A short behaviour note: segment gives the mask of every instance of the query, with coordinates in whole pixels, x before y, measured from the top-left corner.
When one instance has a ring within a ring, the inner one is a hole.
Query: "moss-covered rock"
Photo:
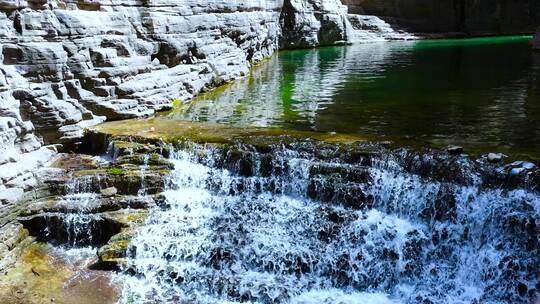
[[[107,272],[88,269],[86,260],[75,262],[66,260],[63,256],[59,256],[51,246],[47,244],[33,242],[27,244],[21,255],[10,269],[3,271],[0,277],[0,303],[19,304],[32,304],[55,303],[70,304],[74,303],[95,304],[111,304],[117,302],[121,290],[111,282],[111,274]]]
[[[25,242],[29,235],[28,232],[21,224],[15,222],[5,225],[0,228],[0,272],[3,272],[7,269],[14,264],[17,259],[22,253],[25,247]]]
[[[99,266],[106,268],[116,268],[120,266],[124,266],[126,257],[127,257],[130,246],[130,242],[136,232],[137,227],[139,227],[144,224],[149,215],[149,212],[145,210],[122,210],[115,212],[107,213],[107,215],[116,221],[122,223],[125,227],[122,231],[111,238],[107,244],[99,248],[98,252],[99,262]]]
[[[171,162],[160,154],[154,153],[148,154],[139,154],[127,155],[119,157],[115,159],[114,164],[118,166],[119,165],[139,165],[159,167],[163,167],[172,169],[173,166]]]
[[[176,121],[172,124],[169,120],[163,119],[155,118],[140,120],[135,119],[119,122],[109,122],[98,126],[88,131],[91,134],[95,134],[100,137],[116,138],[138,142],[144,144],[161,145],[165,142],[173,143],[179,141],[186,141],[202,143],[232,143],[239,141],[256,145],[262,144],[267,145],[298,140],[312,139],[326,142],[343,143],[347,143],[366,140],[369,138],[356,135],[348,134],[325,133],[289,130],[277,128],[241,128],[215,123],[204,123],[181,121]]]
[[[131,240],[135,233],[135,229],[126,229],[118,234],[112,237],[110,241],[105,245],[98,249],[98,253],[99,263],[101,267],[108,268],[114,268],[126,265],[126,259],[130,245]]]

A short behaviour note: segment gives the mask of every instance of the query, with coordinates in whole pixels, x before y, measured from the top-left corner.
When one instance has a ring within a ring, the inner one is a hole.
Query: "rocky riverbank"
[[[129,240],[137,227],[145,222],[149,209],[164,202],[160,194],[163,190],[165,178],[172,166],[163,156],[168,151],[166,147],[115,140],[109,144],[109,151],[95,150],[93,154],[57,154],[49,167],[55,172],[41,181],[37,189],[27,193],[25,199],[16,205],[3,206],[0,254],[1,287],[0,301],[8,303],[43,303],[44,298],[56,303],[116,303],[122,288],[112,281],[112,269],[117,269],[125,257]]]
[[[227,170],[239,180],[237,184],[223,186],[235,194],[244,191],[277,193],[288,180],[282,179],[287,167],[277,166],[275,155],[290,150],[316,162],[309,164],[300,197],[320,203],[336,203],[352,210],[368,210],[378,203],[364,188],[378,183],[370,170],[391,164],[413,179],[445,185],[419,209],[410,209],[411,215],[426,221],[454,221],[459,210],[454,200],[456,187],[477,187],[482,191],[526,191],[533,198],[539,192],[540,176],[538,168],[530,162],[504,162],[499,156],[485,156],[473,161],[456,150],[415,152],[367,142],[359,136],[264,129],[240,129],[211,124],[152,125],[145,121],[109,125],[87,134],[86,129],[106,121],[148,116],[171,107],[173,102],[185,102],[197,94],[248,74],[250,67],[282,48],[301,48],[369,40],[414,39],[414,35],[401,31],[379,17],[353,15],[337,0],[310,1],[208,1],[202,6],[195,1],[169,2],[47,1],[0,1],[0,241],[1,303],[41,303],[42,299],[63,303],[113,303],[122,295],[111,278],[114,269],[139,274],[133,237],[154,211],[171,209],[164,192],[176,167],[170,153],[193,145],[200,154],[199,162],[209,161],[220,170]],[[510,269],[507,276],[495,276],[490,296],[519,301],[533,298],[538,291],[534,276],[537,252],[538,218],[529,201],[524,203],[526,210],[502,220],[508,236],[496,245],[510,242],[521,258],[516,269],[513,256],[505,255],[513,264],[500,262]],[[344,263],[337,280],[346,284],[361,284],[347,276]],[[217,265],[228,256],[216,248],[219,258],[208,261],[209,265]],[[276,178],[266,184],[253,184],[250,177]],[[336,235],[332,229],[320,231],[321,239],[330,240]],[[506,280],[517,286],[505,285],[498,290],[497,284]],[[245,298],[234,290],[230,296],[236,300]],[[78,249],[76,260],[65,253]],[[331,214],[332,221],[342,222],[341,217]],[[97,298],[93,291],[103,287]],[[393,259],[387,251],[383,257]]]
[[[397,39],[415,39],[414,35],[402,31],[400,25],[379,17],[348,14],[348,5],[352,12],[372,12],[381,16],[389,15],[382,5],[369,1],[345,1],[343,6],[339,0],[285,0],[229,2],[225,1],[207,1],[203,6],[193,1],[153,3],[126,1],[115,2],[101,1],[84,2],[56,1],[29,2],[8,0],[0,3],[0,152],[0,202],[13,203],[38,184],[40,171],[34,169],[44,166],[59,150],[68,151],[80,142],[84,128],[106,121],[146,116],[171,107],[173,101],[184,102],[201,92],[246,75],[251,65],[274,53],[278,49]],[[405,3],[400,5],[415,7],[415,3]],[[514,15],[524,6],[520,5]]]
[[[24,193],[37,185],[40,172],[35,170],[50,161],[59,150],[68,151],[81,142],[84,128],[106,121],[147,116],[161,110],[170,109],[173,100],[183,102],[204,91],[248,74],[251,65],[269,56],[280,48],[309,47],[347,43],[376,36],[380,32],[382,38],[401,39],[410,37],[392,31],[387,24],[375,18],[362,20],[347,15],[347,8],[337,0],[311,1],[289,1],[274,0],[233,2],[211,1],[201,5],[191,1],[176,3],[109,2],[99,1],[90,3],[5,1],[0,4],[0,146],[0,201],[11,204],[21,198]],[[355,20],[355,27],[349,22],[349,17]]]

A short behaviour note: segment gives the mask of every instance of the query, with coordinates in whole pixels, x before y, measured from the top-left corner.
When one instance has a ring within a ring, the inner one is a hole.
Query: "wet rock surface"
[[[530,162],[505,163],[502,157],[492,155],[475,161],[455,152],[394,150],[379,144],[358,143],[359,137],[303,132],[283,134],[278,130],[235,130],[209,125],[205,126],[177,125],[173,136],[164,136],[164,126],[138,121],[145,129],[123,129],[116,133],[83,131],[104,121],[148,116],[171,107],[171,101],[184,102],[201,92],[248,74],[250,67],[279,49],[348,43],[376,36],[385,39],[413,39],[377,17],[348,15],[346,7],[336,0],[226,2],[220,1],[167,3],[111,2],[46,2],[0,1],[0,265],[0,303],[114,303],[120,292],[110,285],[110,273],[94,269],[114,269],[148,278],[147,287],[163,286],[167,292],[155,296],[157,300],[176,301],[185,294],[167,288],[192,282],[186,293],[211,288],[207,296],[222,301],[294,302],[300,291],[315,288],[352,288],[356,290],[391,290],[397,283],[412,282],[421,293],[403,296],[411,301],[437,302],[443,293],[462,282],[448,282],[447,277],[459,277],[464,257],[455,248],[465,248],[486,257],[481,267],[484,280],[477,301],[526,302],[538,295],[538,193],[540,186],[540,170]],[[66,253],[92,247],[82,260],[73,263]],[[179,202],[167,190],[187,190],[195,191]],[[270,281],[240,276],[241,271],[272,276]],[[265,243],[264,233],[283,243]],[[287,226],[293,238],[288,239],[280,229]],[[150,257],[156,264],[146,266],[141,258]],[[190,253],[179,242],[196,245]],[[205,205],[207,196],[219,205]],[[289,211],[296,216],[290,219],[282,217]],[[170,229],[147,230],[153,225]],[[72,150],[88,154],[59,153]],[[305,279],[300,285],[290,278]],[[191,263],[183,273],[186,260]],[[486,248],[495,251],[495,259]],[[307,247],[295,248],[296,242]]]
[[[88,272],[90,277],[97,275],[96,280],[108,281],[113,273],[94,273],[90,269],[112,269],[117,267],[125,256],[125,249],[136,227],[142,225],[148,215],[148,210],[157,205],[164,205],[164,199],[160,194],[164,188],[164,179],[172,166],[163,155],[157,153],[165,150],[158,146],[118,141],[109,145],[109,151],[99,151],[98,156],[83,154],[59,154],[51,164],[51,169],[58,171],[42,181],[42,188],[18,203],[16,208],[3,208],[10,213],[3,216],[0,228],[0,251],[2,255],[0,262],[0,270],[22,278],[25,282],[16,280],[11,276],[2,278],[0,284],[9,286],[9,290],[16,289],[18,284],[42,284],[38,278],[31,277],[39,275],[26,272],[26,256],[32,252],[37,244],[46,244],[48,249],[40,249],[40,256],[45,260],[65,260],[57,255],[66,252],[91,249],[83,266],[66,265],[65,271],[50,280],[67,280],[75,272]],[[92,303],[91,294],[81,295],[77,290],[73,296],[64,288],[46,294],[61,303],[71,303],[71,297],[87,303]],[[20,299],[20,303],[39,303],[42,290],[36,285],[35,294],[26,294],[17,291],[14,296]],[[117,296],[118,289],[111,294],[101,294],[98,298]],[[10,294],[1,294],[0,299],[8,299]],[[107,298],[103,303],[114,303],[112,299]],[[146,157],[141,151],[154,153]],[[72,280],[87,280],[83,277]],[[42,267],[38,261],[35,267]],[[58,300],[65,296],[68,300]]]
[[[87,250],[82,250],[67,252],[53,248],[49,245],[38,243],[29,243],[12,267],[2,272],[0,279],[0,303],[27,304],[58,303],[66,304],[73,303],[102,304],[112,304],[118,302],[120,289],[113,283],[109,272],[88,269],[88,265],[93,262],[91,253]]]
[[[166,204],[152,211],[146,222],[131,241],[103,251],[114,258],[118,251],[127,255],[123,259],[124,270],[137,275],[128,279],[129,290],[145,290],[141,293],[132,292],[133,297],[141,301],[150,293],[153,300],[164,301],[179,298],[197,301],[201,292],[208,301],[241,301],[291,303],[312,295],[304,293],[308,289],[349,288],[360,291],[371,290],[382,291],[403,301],[445,302],[450,297],[467,301],[527,303],[537,296],[538,250],[538,188],[536,167],[526,162],[492,163],[485,157],[473,160],[464,155],[454,155],[446,151],[393,149],[368,142],[289,141],[282,137],[280,143],[264,137],[248,136],[235,142],[176,143],[170,156],[176,166],[169,177],[169,191],[165,194]],[[473,294],[462,294],[461,289],[479,282]],[[340,295],[327,295],[330,302],[341,300]],[[518,176],[510,172],[515,168],[523,169]],[[395,286],[408,286],[410,294]]]

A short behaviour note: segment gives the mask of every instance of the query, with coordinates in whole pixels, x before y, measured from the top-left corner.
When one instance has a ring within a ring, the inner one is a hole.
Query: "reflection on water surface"
[[[254,69],[251,76],[200,97],[191,104],[162,115],[157,119],[174,119],[217,122],[238,126],[282,127],[291,129],[372,135],[385,139],[402,141],[408,144],[442,146],[450,144],[463,145],[471,150],[508,152],[516,156],[538,158],[540,152],[540,54],[531,50],[530,37],[505,37],[453,40],[374,43],[370,44],[283,52]]]

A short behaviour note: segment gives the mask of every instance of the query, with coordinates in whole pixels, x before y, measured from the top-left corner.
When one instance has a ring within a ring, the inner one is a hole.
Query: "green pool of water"
[[[391,140],[405,145],[442,147],[452,144],[464,146],[467,150],[474,153],[496,151],[505,152],[516,158],[540,159],[540,52],[533,52],[529,36],[509,37],[381,43],[282,52],[253,69],[251,76],[201,96],[191,103],[159,116],[158,120],[186,120],[221,123],[239,127],[278,127],[288,129],[367,135],[382,140]]]

